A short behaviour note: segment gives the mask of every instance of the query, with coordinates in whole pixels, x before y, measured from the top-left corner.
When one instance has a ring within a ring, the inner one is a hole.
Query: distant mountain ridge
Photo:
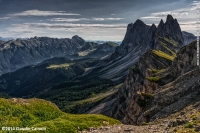
[[[189,44],[193,41],[197,40],[197,38],[194,34],[184,31],[182,31],[182,34],[184,39],[184,43],[185,45]]]
[[[103,43],[109,42],[111,40],[106,41],[98,40],[85,40],[88,42],[94,42],[98,44],[105,44]],[[121,41],[111,41],[112,42],[113,42],[119,45],[121,44]]]
[[[7,73],[0,76],[0,90],[12,96],[17,97],[29,96],[34,95],[39,92],[50,89],[51,88],[58,84],[68,81],[72,81],[75,77],[80,76],[85,72],[85,69],[90,67],[96,64],[97,61],[93,59],[72,60],[71,60],[64,57],[56,57],[44,61],[36,65],[32,65],[24,67],[13,72]]]
[[[6,38],[0,37],[0,40],[5,41],[13,40],[15,38],[9,37],[4,37]]]
[[[1,43],[0,48],[0,74],[16,70],[22,67],[39,63],[45,60],[56,57],[67,57],[72,59],[75,58],[83,58],[83,56],[88,58],[89,57],[89,53],[99,49],[100,48],[101,50],[100,44],[93,43],[91,42],[87,42],[80,37],[76,35],[77,36],[74,36],[70,39],[66,38],[62,39],[53,38],[45,37],[36,37],[25,40],[19,39],[13,40],[6,42],[0,42]],[[106,55],[111,53],[115,51],[116,46],[112,45],[114,46],[109,47],[107,52],[99,53],[97,51],[96,55],[93,54],[95,58],[100,58]],[[86,45],[90,46],[84,49],[80,49],[82,48]],[[93,45],[88,45],[91,44]]]

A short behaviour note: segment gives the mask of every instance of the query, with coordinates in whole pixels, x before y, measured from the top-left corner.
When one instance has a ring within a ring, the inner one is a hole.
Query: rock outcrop
[[[184,40],[182,34],[180,26],[176,18],[175,20],[171,15],[168,15],[165,23],[164,24],[162,19],[160,23],[159,22],[157,33],[164,37],[168,37],[178,42],[178,43],[183,45]]]
[[[117,47],[114,53],[102,59],[100,63],[98,65],[99,69],[97,71],[95,68],[96,73],[102,73],[98,75],[102,78],[110,78],[114,81],[118,80],[124,77],[128,72],[127,70],[132,66],[139,60],[140,56],[144,54],[147,50],[151,49],[160,50],[170,55],[174,56],[177,51],[183,46],[183,42],[184,42],[181,30],[179,25],[176,19],[175,19],[170,15],[168,15],[165,24],[162,19],[160,23],[157,28],[153,23],[151,26],[144,24],[141,20],[137,20],[134,24],[132,23],[127,26],[127,29],[126,34],[122,43],[119,47]]]
[[[90,109],[87,113],[95,113],[95,111],[116,118],[127,124],[140,125],[145,122],[150,122],[160,118],[163,118],[181,110],[186,107],[194,103],[199,101],[200,90],[198,89],[200,86],[200,69],[196,65],[196,42],[192,42],[192,43],[181,48],[173,62],[170,60],[157,55],[151,51],[146,52],[145,54],[141,56],[139,60],[129,71],[123,86],[118,90],[113,99],[105,101],[105,100],[100,103],[106,105],[101,108],[97,109],[97,108]],[[106,112],[107,106],[107,102],[114,100],[115,102],[110,110],[110,113]]]
[[[195,101],[195,97],[192,101],[192,95],[196,96],[199,94],[199,90],[195,89],[200,85],[200,70],[196,66],[196,42],[194,42],[189,45],[182,48],[178,53],[173,63],[170,67],[166,67],[158,68],[162,64],[159,62],[154,63],[159,66],[153,66],[150,74],[146,72],[148,72],[148,68],[142,69],[145,63],[141,63],[141,65],[135,67],[138,68],[135,72],[141,73],[141,77],[133,71],[129,71],[125,84],[119,91],[118,95],[119,103],[125,103],[123,104],[119,104],[117,112],[115,115],[116,118],[119,118],[124,115],[121,120],[127,124],[131,124],[140,125],[144,122],[154,121],[155,119],[165,117],[173,113],[182,109],[190,104],[190,103]],[[122,98],[127,99],[122,102],[120,99],[124,99]],[[138,80],[133,80],[136,76]],[[147,78],[144,81],[143,77]]]

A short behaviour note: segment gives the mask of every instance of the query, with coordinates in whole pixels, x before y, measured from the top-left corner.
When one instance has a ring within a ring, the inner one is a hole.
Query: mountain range
[[[13,40],[15,38],[9,37],[5,37],[7,38],[0,37],[1,42],[2,41],[6,41]]]
[[[165,23],[162,19],[157,27],[153,23],[150,27],[140,20],[133,23],[128,24],[126,33],[124,39],[120,45],[112,42],[107,42],[103,44],[99,44],[92,42],[87,42],[77,36],[72,37],[72,39],[59,39],[44,37],[36,37],[25,40],[18,39],[0,43],[0,57],[2,61],[0,65],[1,74],[0,79],[0,91],[4,97],[16,97],[31,98],[35,97],[48,100],[54,103],[63,111],[72,113],[101,114],[120,120],[123,124],[142,125],[153,125],[156,127],[160,126],[160,131],[176,130],[181,132],[185,125],[192,124],[191,130],[198,130],[200,122],[198,118],[199,103],[200,69],[196,66],[197,58],[197,44],[196,37],[192,34],[182,31],[177,20],[170,15],[168,15]],[[194,116],[190,116],[185,110],[189,108],[196,110]],[[167,127],[158,124],[157,121],[164,123],[167,119]]]
[[[1,61],[0,66],[0,74],[1,74],[14,71],[25,66],[38,64],[39,63],[45,60],[56,57],[67,57],[71,59],[76,59],[85,57],[87,58],[89,57],[94,58],[100,58],[108,54],[113,52],[118,45],[114,43],[110,42],[105,43],[100,45],[92,42],[87,42],[78,36],[73,36],[72,39],[64,38],[66,39],[60,39],[44,37],[36,37],[25,40],[20,39],[12,40],[11,40],[7,42],[2,41],[0,45],[0,57]]]

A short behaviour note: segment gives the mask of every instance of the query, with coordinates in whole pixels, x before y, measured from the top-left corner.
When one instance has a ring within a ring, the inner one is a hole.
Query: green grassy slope
[[[71,133],[75,133],[79,130],[86,130],[90,127],[99,127],[107,124],[111,125],[120,123],[120,122],[111,118],[105,116],[99,115],[89,114],[91,115],[78,115],[68,114],[64,113],[57,108],[53,103],[44,100],[36,99],[18,99],[14,98],[10,99],[5,99],[1,98],[0,101],[0,127],[19,127],[23,128],[28,127],[46,127],[46,131],[43,132],[53,133],[62,132]]]
[[[172,55],[174,56],[172,56],[162,51],[158,50],[152,50],[154,54],[158,55],[158,56],[162,57],[171,61],[173,61],[176,56]]]

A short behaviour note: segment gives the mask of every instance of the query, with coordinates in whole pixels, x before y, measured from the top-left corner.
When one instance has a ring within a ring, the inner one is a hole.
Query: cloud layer
[[[185,0],[170,0],[166,1],[162,0],[153,0],[149,1],[143,0],[128,0],[124,1],[118,0],[104,0],[100,1],[82,0],[56,0],[44,0],[46,1],[36,0],[31,1],[23,0],[0,0],[0,36],[5,37],[27,37],[38,36],[61,37],[70,37],[76,34],[84,38],[89,40],[93,39],[104,40],[115,40],[122,41],[126,31],[126,27],[128,23],[133,23],[139,18],[143,20],[146,24],[159,23],[160,19],[165,19],[168,14],[172,14],[178,20],[181,25],[182,30],[191,31],[189,32],[196,33],[196,11],[199,1]]]
[[[140,19],[150,24],[151,23],[152,23],[159,24],[157,23],[161,20],[159,19],[165,19],[168,14],[170,14],[175,18],[178,20],[182,30],[188,31],[194,33],[192,34],[196,34],[197,28],[197,11],[198,9],[200,13],[200,2],[198,1],[193,1],[192,4],[188,5],[187,7],[174,10],[171,11],[159,12],[150,13],[150,15],[142,17]]]
[[[76,15],[80,16],[80,14],[70,13],[66,13],[66,11],[47,11],[33,10],[29,10],[25,11],[18,13],[9,14],[9,16],[16,16],[14,17],[19,16],[59,16],[57,15],[64,16],[78,16]]]

